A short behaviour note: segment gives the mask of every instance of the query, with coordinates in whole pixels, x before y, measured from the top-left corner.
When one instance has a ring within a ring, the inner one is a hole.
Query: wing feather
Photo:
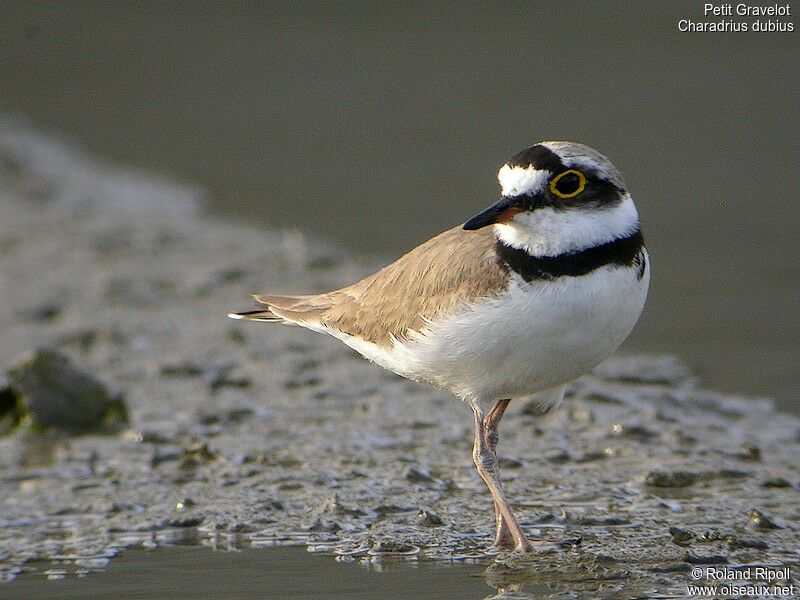
[[[505,290],[508,283],[507,269],[497,260],[492,227],[476,231],[466,231],[458,225],[427,241],[379,271],[349,286],[328,293],[298,296],[255,294],[254,300],[265,307],[262,311],[255,311],[256,320],[281,321],[303,325],[321,325],[381,345],[389,345],[393,338],[404,339],[410,331],[422,330],[429,321],[462,305]],[[249,318],[250,313],[235,313],[241,318]]]

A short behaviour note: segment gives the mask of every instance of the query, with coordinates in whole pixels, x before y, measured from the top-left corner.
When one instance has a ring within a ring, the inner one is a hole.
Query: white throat
[[[626,194],[620,203],[612,207],[601,207],[596,209],[555,211],[551,208],[541,208],[531,212],[519,213],[512,220],[494,225],[497,237],[503,242],[513,247],[523,249],[529,254],[535,256],[554,256],[593,247],[632,234],[639,226],[638,214],[630,194]]]

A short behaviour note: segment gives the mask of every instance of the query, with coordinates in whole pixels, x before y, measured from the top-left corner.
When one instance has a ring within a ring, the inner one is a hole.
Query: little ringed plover
[[[496,529],[495,544],[524,552],[532,549],[507,500],[499,479],[496,454],[499,422],[511,399],[532,395],[546,408],[561,402],[565,384],[582,375],[615,351],[630,333],[644,306],[651,272],[636,209],[619,172],[607,158],[585,145],[568,142],[543,142],[517,153],[498,171],[501,199],[470,220],[425,242],[376,273],[349,286],[331,292],[299,296],[254,294],[259,310],[229,314],[230,318],[293,324],[336,337],[368,359],[404,377],[447,390],[471,405],[474,417],[473,462],[494,499]]]

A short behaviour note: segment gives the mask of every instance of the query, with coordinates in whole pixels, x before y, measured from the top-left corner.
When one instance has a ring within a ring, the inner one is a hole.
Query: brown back
[[[300,323],[318,323],[384,346],[389,345],[393,336],[402,340],[412,330],[425,328],[425,321],[451,312],[463,303],[498,293],[506,289],[508,282],[507,272],[496,260],[495,237],[491,227],[475,231],[466,231],[457,226],[429,240],[374,274],[347,287],[325,294],[298,297],[259,295],[256,300],[268,306],[273,313],[289,321]]]

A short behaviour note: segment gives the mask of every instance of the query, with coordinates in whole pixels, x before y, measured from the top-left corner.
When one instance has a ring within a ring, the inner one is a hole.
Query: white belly
[[[583,276],[527,283],[515,274],[507,292],[490,300],[472,305],[462,311],[419,332],[414,332],[407,341],[397,342],[388,350],[337,332],[328,331],[376,363],[408,378],[426,382],[448,390],[464,399],[487,401],[529,395],[570,381],[589,370],[616,350],[632,330],[644,306],[650,275],[649,260],[646,260],[644,275],[639,279],[638,268],[603,267]]]

